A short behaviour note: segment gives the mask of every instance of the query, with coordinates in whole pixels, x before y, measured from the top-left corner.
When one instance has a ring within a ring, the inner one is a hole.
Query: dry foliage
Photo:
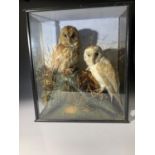
[[[87,92],[91,92],[96,90],[99,89],[99,85],[97,81],[93,78],[92,74],[88,71],[84,71],[86,70],[82,71],[78,74],[77,79],[78,85],[80,89],[81,90]]]

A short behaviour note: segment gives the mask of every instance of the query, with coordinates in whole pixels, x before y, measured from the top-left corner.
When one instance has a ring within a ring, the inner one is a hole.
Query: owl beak
[[[75,42],[74,45],[76,48],[78,46],[78,42]]]

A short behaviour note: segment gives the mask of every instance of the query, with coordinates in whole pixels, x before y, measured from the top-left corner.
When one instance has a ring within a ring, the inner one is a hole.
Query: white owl
[[[85,49],[84,54],[84,59],[87,65],[88,65],[88,69],[99,84],[100,85],[100,89],[99,92],[103,92],[103,90],[107,90],[107,91],[111,98],[111,103],[113,99],[114,96],[116,100],[117,100],[120,105],[121,103],[121,101],[119,93],[119,81],[114,69],[110,61],[102,55],[102,49],[98,46],[89,46],[89,47]]]

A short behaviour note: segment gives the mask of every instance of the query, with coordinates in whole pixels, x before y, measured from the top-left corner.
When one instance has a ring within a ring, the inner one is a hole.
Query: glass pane
[[[127,48],[126,44],[127,18],[127,6],[117,6],[115,7],[105,7],[81,9],[62,10],[34,12],[29,12],[30,34],[35,80],[37,87],[39,114],[39,120],[44,121],[53,121],[57,120],[59,121],[82,120],[86,121],[95,120],[101,121],[108,120],[125,120],[126,90],[126,66]]]

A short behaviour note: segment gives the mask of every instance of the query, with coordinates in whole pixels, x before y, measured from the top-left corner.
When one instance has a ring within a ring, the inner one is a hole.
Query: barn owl
[[[79,54],[80,56],[79,49],[80,45],[79,34],[78,30],[75,27],[71,26],[66,26],[61,29],[59,37],[59,42],[55,49],[55,50],[52,55],[52,69],[58,71],[58,72],[67,74],[72,73],[77,66],[76,66],[79,60]]]
[[[110,95],[111,101],[111,103],[114,96],[118,103],[121,104],[121,102],[119,92],[119,81],[115,71],[110,61],[102,55],[102,49],[98,46],[89,46],[89,47],[85,49],[84,54],[84,59],[87,65],[88,65],[88,69],[99,84],[100,85],[100,89],[99,92],[103,92],[103,90],[107,90],[108,94]]]

